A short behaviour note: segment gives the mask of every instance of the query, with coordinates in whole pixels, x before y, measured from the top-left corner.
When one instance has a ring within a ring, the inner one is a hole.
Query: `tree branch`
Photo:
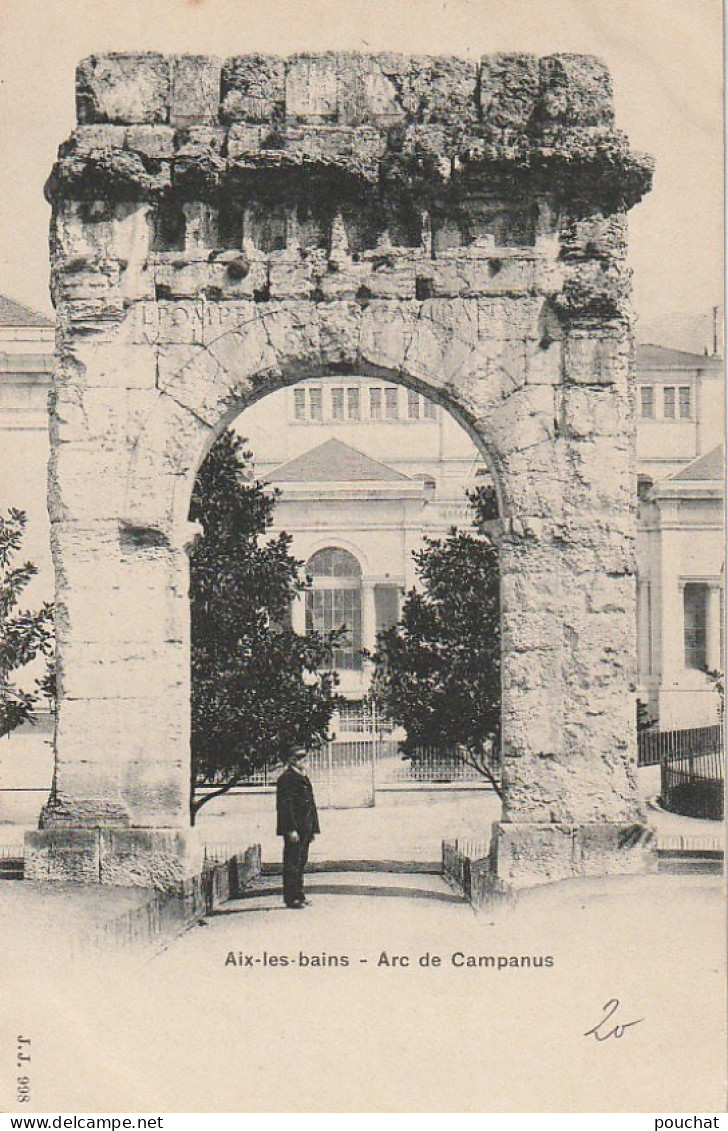
[[[194,792],[190,802],[191,824],[194,825],[196,816],[200,808],[209,801],[226,793],[240,783],[243,775],[237,774],[234,778],[218,788],[210,792],[195,798]]]
[[[456,756],[465,764],[474,769],[488,780],[501,801],[503,800],[503,790],[502,785],[495,775],[495,773],[485,760],[480,760],[473,752],[463,753],[461,749],[456,747],[455,752]]]

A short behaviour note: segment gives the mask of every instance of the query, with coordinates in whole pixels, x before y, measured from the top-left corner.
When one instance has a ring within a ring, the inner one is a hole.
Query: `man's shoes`
[[[284,906],[288,909],[302,909],[304,905],[300,902],[296,901],[298,902],[284,903]]]

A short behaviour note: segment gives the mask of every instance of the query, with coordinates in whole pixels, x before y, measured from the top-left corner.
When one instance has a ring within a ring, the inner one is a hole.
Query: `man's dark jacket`
[[[312,787],[309,778],[288,766],[278,778],[276,789],[277,815],[277,835],[284,836],[293,832],[297,832],[301,841],[309,841],[320,831],[316,806]]]

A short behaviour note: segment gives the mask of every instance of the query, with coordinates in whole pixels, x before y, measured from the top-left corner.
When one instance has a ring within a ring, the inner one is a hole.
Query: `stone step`
[[[351,873],[355,872],[442,875],[442,865],[440,861],[359,860],[327,860],[325,861],[310,861],[306,868],[307,874],[320,873]],[[263,863],[262,876],[282,875],[282,863]]]

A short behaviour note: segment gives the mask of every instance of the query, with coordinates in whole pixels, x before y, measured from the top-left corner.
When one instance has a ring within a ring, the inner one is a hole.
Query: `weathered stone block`
[[[578,439],[601,437],[621,438],[629,434],[632,423],[632,411],[628,394],[625,390],[610,385],[592,389],[573,386],[564,389],[560,399],[564,434],[568,437]]]
[[[152,346],[147,344],[78,342],[74,347],[72,357],[75,363],[74,374],[77,387],[88,389],[106,389],[110,392],[133,389],[140,390],[151,390],[155,389],[156,373],[155,353]]]
[[[318,322],[310,318],[310,309],[307,303],[302,302],[290,303],[272,311],[263,324],[271,346],[274,351],[280,371],[290,378],[300,372],[301,376],[306,376],[320,369],[321,359]]]
[[[501,822],[494,827],[494,869],[498,879],[512,889],[519,889],[573,877],[577,872],[573,830],[570,824],[538,824]]]
[[[100,150],[122,148],[127,144],[128,132],[126,126],[110,124],[89,124],[87,125],[79,125],[74,131],[67,144],[72,152],[79,155],[88,155]],[[129,148],[137,148],[132,144]]]
[[[559,681],[549,682],[549,672],[558,671],[558,661],[556,657],[543,667],[544,679],[542,686],[525,688],[510,683],[503,688],[503,743],[506,758],[529,756],[533,758],[557,758],[560,746],[560,723],[559,708],[560,692]],[[539,782],[539,774],[531,778],[532,786]],[[542,770],[541,781],[545,777]]]
[[[632,463],[631,452],[628,439],[624,437],[608,439],[597,435],[590,439],[570,441],[566,450],[566,457],[572,473],[565,487],[565,502],[574,509],[598,511],[606,509],[612,514],[629,512],[633,508]]]
[[[268,271],[268,276],[271,300],[307,299],[311,297],[314,286],[314,280],[311,266],[305,259],[271,261]]]
[[[337,118],[342,124],[352,126],[368,122],[390,124],[402,119],[404,114],[397,97],[397,91],[392,81],[384,75],[375,58],[368,56],[347,56],[343,56],[338,66],[337,97]]]
[[[360,345],[361,356],[368,364],[384,370],[394,370],[405,369],[405,359],[408,353],[417,313],[414,303],[408,304],[380,301],[370,304],[363,310],[361,320]]]
[[[613,94],[611,76],[608,69],[601,59],[594,56],[562,53],[540,59],[540,93],[539,114],[544,124],[592,126],[612,125],[614,120]]]
[[[147,749],[141,759],[124,763],[120,773],[120,793],[128,809],[132,825],[145,824],[159,824],[184,825],[189,814],[189,800],[190,782],[188,750],[187,746],[176,760],[157,760],[154,749]]]
[[[188,157],[203,158],[209,155],[221,153],[227,141],[227,131],[222,127],[214,125],[205,125],[194,124],[176,131],[177,157]]]
[[[138,698],[148,694],[150,685],[158,688],[161,695],[166,696],[180,691],[187,692],[189,685],[189,656],[185,647],[173,642],[150,642],[146,644],[108,641],[98,642],[77,642],[69,639],[65,644],[56,669],[61,695],[67,699]],[[149,590],[141,589],[139,598],[142,604],[146,599]]]
[[[264,136],[264,127],[255,123],[236,123],[228,130],[227,147],[228,156],[232,159],[245,155],[256,154],[260,151],[262,140]]]
[[[288,62],[285,81],[285,108],[287,117],[309,121],[336,121],[338,112],[338,68],[336,55],[295,56]]]
[[[98,56],[91,56],[80,63],[76,73],[76,99],[79,124],[103,122],[128,124],[141,123],[163,123],[168,121],[170,89],[170,61],[166,56],[150,53],[114,53]]]
[[[493,869],[498,879],[509,888],[516,889],[585,875],[636,874],[657,870],[656,840],[651,830],[642,823],[546,824],[515,822],[501,822],[494,827]]]
[[[359,347],[363,314],[361,305],[357,302],[345,301],[333,301],[317,306],[320,350],[322,365],[332,371],[341,366],[355,366],[360,363]]]
[[[626,255],[627,232],[627,217],[623,212],[605,216],[600,214],[577,218],[569,218],[563,223],[560,233],[560,258],[568,260],[594,258],[603,259],[622,258]]]
[[[423,111],[424,121],[453,123],[464,132],[476,119],[477,111],[476,90],[478,79],[478,68],[474,62],[451,56],[440,56],[432,59],[428,83],[425,93]]]
[[[184,598],[147,590],[143,607],[132,593],[106,588],[103,584],[103,563],[99,562],[98,585],[90,590],[78,586],[65,588],[58,593],[57,616],[65,622],[66,639],[78,642],[149,643],[159,640],[178,640],[188,615],[188,606]]]
[[[98,829],[59,829],[34,831],[25,833],[25,879],[38,882],[63,882],[98,883],[100,879],[100,835]]]
[[[539,91],[539,62],[535,55],[520,53],[494,53],[481,58],[479,77],[479,91],[480,105],[485,123],[495,129],[523,130],[527,128],[537,102]]]
[[[285,61],[279,57],[259,54],[228,58],[223,64],[221,86],[222,99],[220,119],[225,122],[265,122],[283,117],[285,102]]]
[[[217,122],[220,104],[222,62],[218,59],[210,56],[190,55],[180,55],[173,60],[170,105],[170,121],[173,126],[184,127],[196,124],[211,124]]]
[[[502,259],[491,251],[481,256],[460,256],[448,259],[437,259],[428,266],[428,276],[432,281],[432,297],[465,297],[483,295],[515,295],[520,292],[526,295],[531,293],[534,286],[536,267],[532,259],[520,259],[513,257]]]
[[[175,129],[169,125],[140,125],[138,126],[131,126],[126,130],[125,139],[126,147],[147,157],[159,160],[169,159],[174,155]]]
[[[598,823],[579,826],[575,831],[575,863],[580,874],[594,876],[620,874],[639,874],[658,871],[656,835],[647,825],[636,822],[631,824]]]
[[[59,790],[72,797],[102,798],[109,796],[110,775],[113,795],[120,802],[119,775],[127,763],[150,759],[176,766],[181,758],[189,758],[189,711],[181,712],[174,694],[155,700],[148,685],[146,696],[141,698],[63,699],[59,706],[57,729],[58,765],[64,768]],[[181,701],[186,700],[188,687],[182,685]],[[93,788],[95,774],[99,775],[99,791]],[[87,788],[83,789],[84,773],[87,773]]]
[[[613,384],[615,374],[604,366],[605,347],[601,337],[595,333],[584,334],[569,333],[564,341],[564,383],[569,384],[598,385]]]
[[[132,828],[127,830],[114,830],[103,833],[100,842],[100,882],[122,886],[151,887],[160,890],[174,891],[183,880],[199,871],[201,864],[201,850],[194,830],[155,828]]]

